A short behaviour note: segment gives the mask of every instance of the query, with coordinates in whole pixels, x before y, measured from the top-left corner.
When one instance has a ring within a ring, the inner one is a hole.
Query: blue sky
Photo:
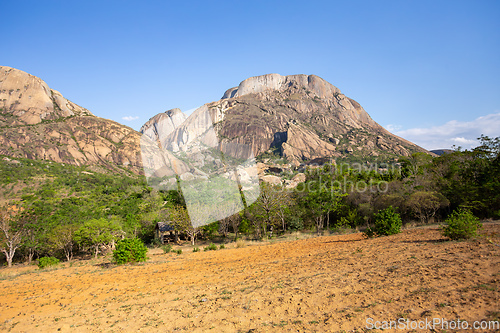
[[[393,132],[429,149],[449,148],[453,143],[467,148],[475,145],[475,138],[482,134],[500,137],[500,1],[355,1],[229,1],[225,2],[207,1],[2,1],[0,27],[2,34],[0,64],[20,69],[40,77],[70,100],[88,109],[98,116],[111,119],[138,129],[148,119],[158,113],[176,107],[185,111],[220,98],[226,89],[235,86],[248,77],[270,73],[289,74],[316,74],[339,88],[343,93],[359,102],[373,119]]]

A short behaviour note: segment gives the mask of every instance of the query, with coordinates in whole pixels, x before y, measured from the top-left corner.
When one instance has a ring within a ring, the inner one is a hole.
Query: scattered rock
[[[273,185],[281,185],[282,181],[282,180],[280,177],[272,175],[266,175],[262,177],[261,176],[262,181],[266,182]]]

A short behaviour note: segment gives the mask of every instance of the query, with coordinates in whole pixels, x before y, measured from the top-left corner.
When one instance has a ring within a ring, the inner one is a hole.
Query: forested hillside
[[[343,232],[350,229],[370,226],[376,213],[392,206],[405,223],[412,222],[427,223],[441,221],[457,208],[466,208],[480,218],[500,218],[500,138],[480,137],[480,146],[470,151],[457,151],[437,157],[418,152],[394,165],[373,165],[328,163],[295,170],[294,174],[304,172],[306,181],[293,188],[289,188],[262,183],[260,199],[240,213],[200,228],[192,228],[181,194],[176,191],[160,192],[148,187],[143,176],[116,174],[99,167],[81,167],[52,162],[0,157],[0,199],[3,206],[1,216],[0,248],[8,262],[30,261],[39,257],[50,255],[70,260],[74,253],[89,253],[97,256],[101,250],[120,239],[137,237],[147,244],[154,244],[154,227],[158,221],[168,222],[185,238],[195,242],[196,237],[213,238],[244,237],[258,239],[270,237],[293,230],[300,230],[321,233],[325,230]],[[280,175],[285,179],[294,175]]]

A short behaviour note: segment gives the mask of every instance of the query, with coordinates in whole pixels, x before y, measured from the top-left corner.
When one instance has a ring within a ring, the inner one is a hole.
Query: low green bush
[[[402,222],[400,215],[396,211],[391,205],[387,209],[381,210],[375,214],[375,222],[373,228],[368,228],[364,233],[367,237],[380,236],[386,236],[396,234],[401,232]]]
[[[168,253],[172,251],[172,246],[171,244],[167,244],[161,247],[164,252],[164,253]]]
[[[173,251],[174,253],[178,253],[176,254],[178,255],[182,254],[182,249],[178,249]]]
[[[49,266],[53,266],[59,264],[60,260],[54,257],[43,257],[38,260],[38,266],[40,270]]]
[[[204,251],[208,251],[213,250],[213,251],[217,250],[217,246],[213,243],[211,243],[206,247],[205,246]]]
[[[445,221],[446,225],[441,229],[443,236],[447,237],[453,240],[468,239],[477,236],[477,230],[482,227],[482,225],[478,218],[473,215],[469,210],[463,209],[456,209]]]
[[[141,262],[147,260],[147,253],[148,249],[141,240],[137,238],[131,239],[123,239],[118,241],[115,249],[113,252],[113,258],[116,264],[124,264],[130,262]]]
[[[225,249],[225,245],[224,244],[220,244],[219,249]]]
[[[198,252],[201,250],[197,247],[194,247],[193,250],[193,252]]]

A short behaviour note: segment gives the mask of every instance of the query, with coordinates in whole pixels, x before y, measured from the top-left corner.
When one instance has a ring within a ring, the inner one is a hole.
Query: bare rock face
[[[121,124],[94,116],[86,109],[66,99],[58,92],[50,88],[43,80],[24,72],[8,67],[0,66],[0,154],[9,156],[49,160],[77,165],[96,165],[120,172],[127,170],[137,173],[142,173],[141,133],[153,142],[163,139],[160,144],[170,151],[189,151],[193,158],[203,153],[202,146],[215,147],[234,159],[243,159],[275,151],[294,165],[321,158],[406,156],[412,153],[425,150],[388,132],[375,122],[357,102],[342,94],[338,88],[315,75],[296,75],[284,76],[272,74],[248,78],[235,87],[227,90],[221,100],[204,105],[187,118],[179,109],[169,110],[150,119],[141,129],[140,133]],[[208,162],[216,166],[221,161],[214,157],[200,155],[199,161],[194,161],[195,167],[204,167]],[[179,161],[179,168],[188,168]]]
[[[58,92],[49,88],[47,84],[39,78],[19,70],[4,66],[0,66],[0,108],[4,111],[0,119],[0,123],[4,125],[8,123],[9,125],[36,124],[46,120],[54,120],[63,117],[92,115],[88,110],[77,105],[67,100]],[[6,114],[15,117],[14,121],[4,118]]]
[[[227,149],[244,146],[250,146],[255,156],[271,151],[277,151],[291,163],[297,165],[318,158],[333,158],[356,157],[363,158],[383,156],[389,157],[406,156],[414,152],[428,152],[414,144],[396,136],[387,131],[372,119],[359,103],[341,93],[339,89],[316,75],[296,75],[282,76],[278,74],[268,74],[249,78],[241,82],[238,87],[228,89],[219,101],[210,103],[196,111],[170,135],[169,140],[180,147],[189,143],[190,118],[200,118],[200,112],[204,112],[208,109],[218,138],[222,145],[226,144]],[[226,151],[234,157],[238,154],[233,151]],[[147,124],[143,130],[155,125]]]
[[[281,149],[283,156],[292,161],[296,162],[310,160],[326,156],[341,156],[336,150],[336,147],[330,142],[323,140],[312,130],[306,127],[299,125],[290,124],[287,133],[287,140],[281,144]]]
[[[284,83],[286,78],[278,74],[268,74],[263,76],[252,77],[241,82],[239,86],[236,90],[231,91],[231,97],[235,97],[242,96],[247,94],[263,92],[269,90],[277,90],[281,88]]]
[[[291,188],[296,188],[300,182],[301,183],[302,183],[306,181],[306,175],[303,173],[298,173],[290,180],[286,186],[286,188],[290,189]]]
[[[272,148],[278,148],[281,154],[295,165],[320,157],[331,157],[335,158],[356,155],[361,158],[383,156],[407,156],[414,152],[426,152],[428,151],[390,133],[374,121],[356,101],[342,94],[339,89],[316,75],[297,75],[283,76],[276,74],[270,74],[247,79],[238,86],[227,90],[221,101],[208,104],[212,107],[216,107],[224,101],[232,106],[223,112],[224,121],[218,126],[220,136],[240,143],[251,144],[256,155],[262,154]]]
[[[259,76],[249,78],[241,82],[239,86],[228,90],[221,99],[237,97],[249,94],[275,90],[285,90],[293,86],[298,86],[306,88],[313,92],[317,96],[321,98],[329,98],[338,94],[340,94],[340,90],[331,84],[316,75],[308,75],[300,74],[298,75],[282,76],[278,74],[269,74],[265,75]]]
[[[132,129],[110,120],[96,117],[89,111],[66,99],[58,92],[49,88],[43,80],[19,70],[1,66],[0,71],[0,154],[15,157],[21,157],[33,159],[43,159],[75,165],[97,165],[115,171],[128,170],[137,173],[142,173],[142,162],[140,152],[140,134]]]
[[[263,179],[261,180],[268,183],[272,185],[280,185],[282,184],[282,180],[280,177],[273,175],[266,175],[259,178]]]
[[[183,113],[178,108],[174,108],[163,113],[160,113],[153,117],[149,120],[141,127],[140,132],[148,136],[150,139],[155,140],[160,137],[162,138],[165,137],[171,133],[186,120],[187,116]]]

